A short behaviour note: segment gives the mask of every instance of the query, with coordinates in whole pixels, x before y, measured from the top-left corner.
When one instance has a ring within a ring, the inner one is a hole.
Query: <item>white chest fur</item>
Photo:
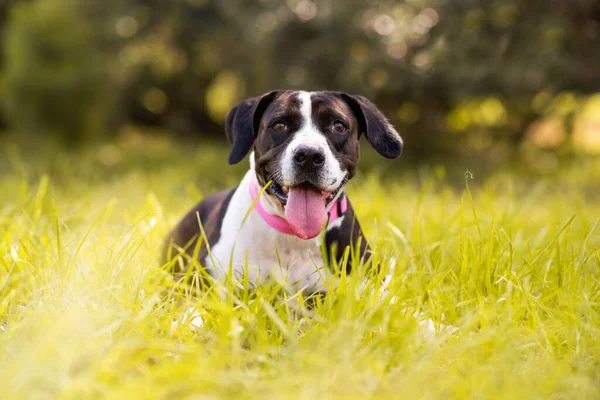
[[[220,239],[211,247],[211,252],[203,262],[209,268],[216,279],[223,281],[231,267],[234,279],[241,279],[245,271],[248,270],[248,280],[255,285],[267,277],[285,280],[297,290],[315,291],[323,288],[323,279],[331,275],[329,269],[325,267],[320,248],[321,236],[308,240],[303,240],[293,235],[281,233],[266,223],[256,210],[251,211],[246,221],[244,219],[252,205],[252,198],[249,191],[249,185],[254,183],[255,175],[252,168],[246,174],[233,196],[231,200],[221,226]]]

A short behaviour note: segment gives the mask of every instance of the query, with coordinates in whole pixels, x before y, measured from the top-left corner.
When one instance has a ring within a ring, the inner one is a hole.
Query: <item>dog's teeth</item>
[[[283,193],[287,194],[289,191],[289,187],[287,186],[283,186],[282,189]]]

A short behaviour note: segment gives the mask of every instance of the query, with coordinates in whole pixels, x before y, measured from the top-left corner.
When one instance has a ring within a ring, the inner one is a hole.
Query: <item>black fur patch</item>
[[[198,220],[199,217],[205,232],[208,244],[211,248],[220,239],[222,222],[229,206],[232,197],[238,187],[236,187],[215,193],[207,197],[193,207],[172,231],[167,238],[166,244],[163,253],[163,262],[164,264],[182,255],[179,248],[183,249],[188,256],[192,256],[196,247],[197,242],[201,236],[201,232]],[[200,249],[198,257],[198,261],[202,262],[208,254],[208,248],[204,242]],[[180,268],[176,263],[172,272],[176,275],[181,275],[185,274],[189,265],[188,263],[184,263],[184,268]]]

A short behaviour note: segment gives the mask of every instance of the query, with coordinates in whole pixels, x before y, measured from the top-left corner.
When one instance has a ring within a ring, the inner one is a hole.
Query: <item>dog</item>
[[[241,102],[230,111],[226,119],[226,136],[232,146],[228,160],[230,165],[240,163],[250,152],[250,168],[236,187],[210,195],[192,208],[167,237],[165,263],[185,254],[188,259],[195,256],[213,279],[223,281],[230,270],[240,280],[245,273],[252,286],[270,278],[283,279],[295,290],[310,294],[327,292],[324,283],[332,274],[331,262],[335,258],[340,264],[349,248],[357,251],[362,264],[369,260],[371,252],[344,189],[355,174],[360,155],[359,140],[362,134],[375,150],[384,157],[391,159],[401,156],[403,142],[398,133],[373,103],[363,96],[331,91],[308,92],[304,91],[277,90]],[[183,276],[190,264],[180,261],[176,274]],[[352,269],[351,263],[347,263],[345,274]]]

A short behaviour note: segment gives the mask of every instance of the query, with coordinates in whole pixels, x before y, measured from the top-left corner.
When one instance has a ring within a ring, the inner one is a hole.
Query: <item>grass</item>
[[[225,149],[212,145],[175,144],[159,138],[142,140],[134,136],[112,144],[86,148],[74,156],[50,145],[5,145],[5,157],[0,163],[0,366],[1,399],[173,398],[438,398],[598,398],[600,394],[600,229],[597,225],[600,214],[600,159],[558,160],[555,171],[541,173],[510,168],[479,177],[477,165],[470,168],[473,178],[465,180],[465,169],[442,165],[412,170],[402,162],[381,162],[381,171],[365,168],[347,189],[363,226],[383,265],[382,276],[391,275],[384,285],[380,279],[363,280],[358,273],[342,280],[337,291],[313,310],[306,310],[297,296],[282,296],[277,285],[266,285],[249,294],[226,285],[223,298],[214,290],[193,296],[180,294],[184,307],[197,310],[193,316],[160,296],[173,286],[157,259],[164,235],[192,205],[209,192],[236,182],[247,166],[226,167]]]

